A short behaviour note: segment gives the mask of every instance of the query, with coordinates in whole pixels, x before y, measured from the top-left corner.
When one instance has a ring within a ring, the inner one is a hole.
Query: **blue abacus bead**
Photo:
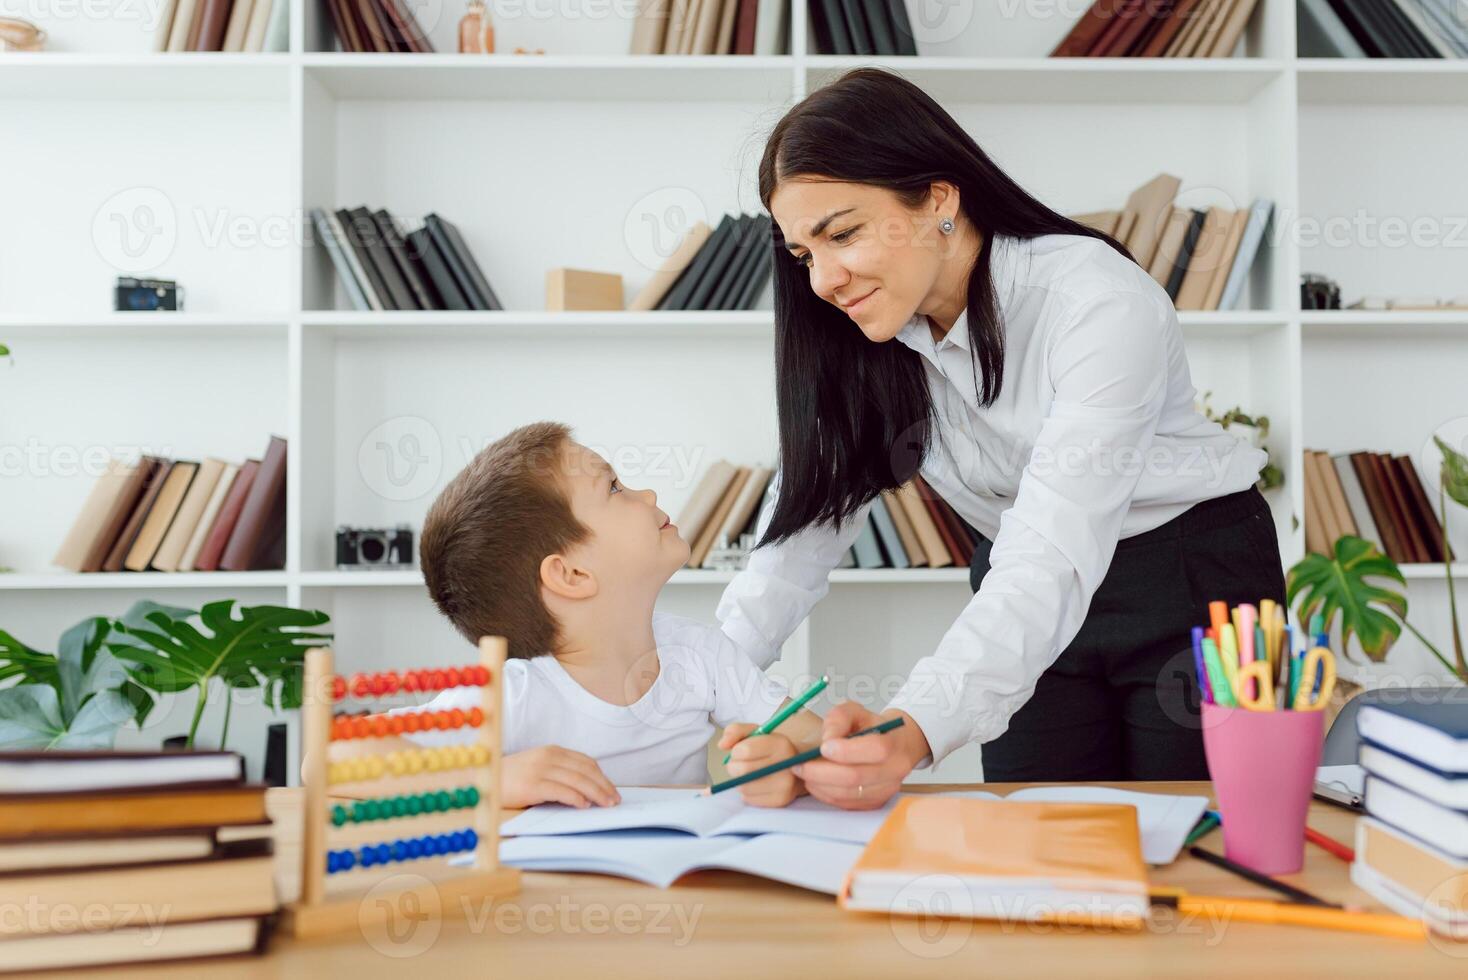
[[[466,840],[465,849],[473,849],[477,847],[478,841],[478,836],[476,831],[472,829],[466,829],[464,832]]]
[[[408,859],[417,859],[423,856],[423,848],[421,839],[417,838],[410,838],[405,841],[405,846]]]
[[[430,857],[439,855],[442,851],[437,837],[427,834],[424,838],[424,851],[425,855]]]
[[[375,858],[374,849],[369,846],[364,846],[360,852],[360,863],[363,868],[367,868],[372,866],[376,863]]]
[[[400,862],[407,859],[407,844],[405,840],[400,839],[392,843],[392,857],[394,861]]]
[[[326,874],[332,874],[338,872],[338,864],[336,852],[330,850],[326,855]]]
[[[338,851],[338,861],[339,869],[343,871],[351,870],[357,863],[355,854],[349,850]]]
[[[390,862],[392,858],[391,846],[386,843],[381,843],[376,846],[376,858],[379,863],[385,864]]]
[[[450,836],[452,850],[456,852],[464,850],[466,846],[466,839],[463,831],[455,831]]]

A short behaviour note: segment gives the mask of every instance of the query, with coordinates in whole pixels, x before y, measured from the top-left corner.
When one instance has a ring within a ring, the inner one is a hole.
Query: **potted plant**
[[[1254,447],[1264,450],[1268,457],[1269,451],[1266,441],[1270,430],[1269,416],[1250,416],[1236,406],[1220,414],[1216,414],[1210,403],[1212,391],[1207,391],[1202,397],[1201,409],[1206,418],[1217,423],[1223,428],[1242,435]],[[1260,474],[1258,485],[1261,492],[1281,487],[1285,483],[1284,470],[1271,460],[1267,461]]]
[[[223,685],[227,694],[217,747],[226,747],[233,689],[260,689],[264,702],[274,710],[301,706],[304,652],[330,639],[330,634],[314,631],[329,620],[324,612],[272,606],[237,607],[235,600],[222,600],[195,610],[141,600],[115,621],[94,616],[64,633],[55,656],[34,651],[0,630],[0,681],[18,675],[22,683],[0,690],[0,748],[110,747],[120,726],[131,720],[140,727],[160,695],[196,689],[196,700],[183,748],[195,747],[212,685]]]

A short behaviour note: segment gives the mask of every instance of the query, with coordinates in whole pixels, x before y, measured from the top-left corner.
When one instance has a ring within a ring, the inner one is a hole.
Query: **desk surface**
[[[870,976],[893,980],[932,975],[1083,977],[1293,975],[1378,978],[1388,973],[1412,979],[1468,976],[1468,943],[1455,955],[1429,943],[1294,927],[1208,921],[1158,909],[1143,934],[1103,933],[1076,928],[974,921],[924,922],[844,912],[825,896],[730,872],[698,872],[665,891],[618,878],[582,874],[526,873],[519,896],[471,908],[470,917],[401,922],[392,933],[352,934],[303,942],[277,933],[266,955],[107,971],[105,977],[207,976],[211,979],[340,975],[412,977],[587,978],[741,977],[745,978]],[[1274,895],[1184,853],[1176,863],[1153,871],[1153,883],[1203,894],[1270,898]],[[1286,879],[1328,899],[1380,909],[1379,905],[1349,883],[1345,862],[1308,844],[1304,870]],[[298,798],[296,790],[271,790],[270,809],[276,821],[278,877],[284,899],[293,898],[298,885]],[[1310,825],[1349,844],[1356,817],[1343,809],[1315,802]],[[1116,784],[1166,793],[1211,793],[1207,783]],[[1018,786],[991,784],[981,787],[1002,794]],[[1202,843],[1221,852],[1217,831]],[[915,792],[977,787],[921,786]]]

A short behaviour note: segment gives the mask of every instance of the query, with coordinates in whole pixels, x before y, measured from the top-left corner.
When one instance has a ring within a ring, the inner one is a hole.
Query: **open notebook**
[[[508,820],[502,827],[501,861],[527,870],[592,872],[617,875],[664,887],[691,870],[718,868],[740,871],[835,895],[845,875],[904,795],[875,811],[843,811],[805,796],[779,809],[746,806],[735,792],[708,797],[693,789],[620,788],[622,802],[615,807],[578,809],[557,804],[536,806]],[[1148,863],[1163,864],[1174,860],[1207,803],[1206,798],[1132,792],[1099,787],[1065,786],[1019,790],[1007,797],[1013,801],[1124,804],[1134,807],[1143,856]],[[999,800],[995,794],[979,791],[944,795]]]

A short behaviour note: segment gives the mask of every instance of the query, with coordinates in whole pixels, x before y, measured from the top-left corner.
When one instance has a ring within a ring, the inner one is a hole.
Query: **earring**
[[[946,235],[950,235],[954,232],[955,224],[951,218],[943,217],[939,223],[939,228],[942,233]]]

